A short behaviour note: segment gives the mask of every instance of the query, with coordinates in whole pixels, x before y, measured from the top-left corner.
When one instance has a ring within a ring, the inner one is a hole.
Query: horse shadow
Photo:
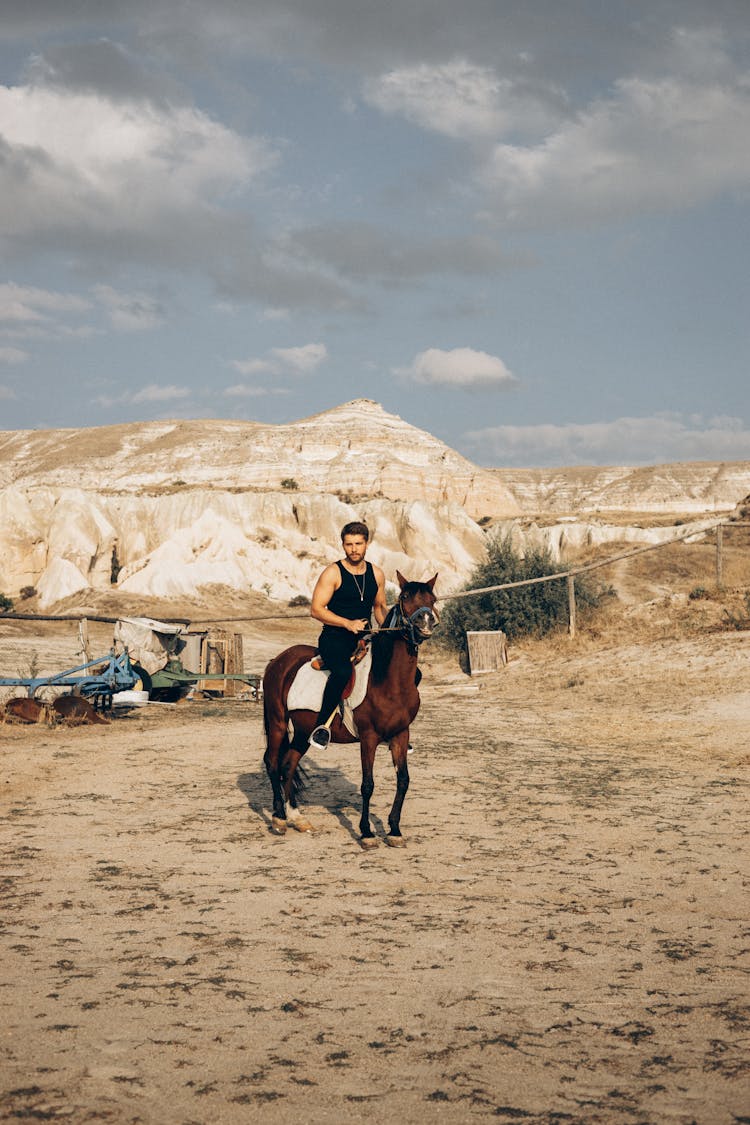
[[[341,825],[358,844],[361,838],[359,823],[362,800],[359,785],[351,780],[337,765],[328,766],[316,764],[304,767],[304,789],[301,795],[301,802],[306,810],[311,806],[318,806],[333,814]],[[265,823],[268,831],[272,831],[270,807],[271,797],[270,785],[265,768],[262,763],[257,770],[240,774],[237,780],[237,786],[247,799],[249,808]],[[371,820],[374,831],[384,835],[388,830],[378,815],[371,810]]]

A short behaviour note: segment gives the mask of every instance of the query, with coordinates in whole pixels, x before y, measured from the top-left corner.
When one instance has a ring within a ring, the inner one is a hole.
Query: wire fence
[[[689,539],[698,539],[715,530],[717,534],[716,549],[716,583],[719,588],[723,585],[723,562],[724,538],[723,533],[725,528],[750,527],[750,522],[723,519],[706,525],[701,528],[687,528],[668,539],[661,542],[631,549],[613,556],[552,574],[479,588],[455,592],[443,596],[442,600],[454,600],[559,580],[566,580],[568,590],[569,632],[571,636],[575,636],[576,622],[575,577],[652,551],[661,550]]]

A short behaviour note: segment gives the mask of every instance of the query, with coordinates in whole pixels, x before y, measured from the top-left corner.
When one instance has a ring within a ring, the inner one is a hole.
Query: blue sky
[[[744,0],[402,0],[375,4],[354,0],[217,0],[208,5],[174,0],[3,1],[0,53],[0,429],[90,426],[164,418],[238,418],[280,424],[364,396],[439,437],[480,465],[527,466],[750,459],[748,265],[750,258],[750,5]]]

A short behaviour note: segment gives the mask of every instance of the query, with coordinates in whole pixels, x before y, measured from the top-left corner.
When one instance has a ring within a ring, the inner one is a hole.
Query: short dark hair
[[[369,529],[363,522],[355,521],[346,524],[342,529],[341,534],[341,542],[347,536],[362,536],[369,542]]]

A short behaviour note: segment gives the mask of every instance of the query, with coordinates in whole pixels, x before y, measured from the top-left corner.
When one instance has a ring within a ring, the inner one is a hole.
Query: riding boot
[[[310,748],[326,749],[331,739],[330,725],[335,712],[340,703],[341,693],[345,684],[341,687],[339,678],[332,672],[328,678],[324,691],[320,711],[314,728],[309,739]]]

